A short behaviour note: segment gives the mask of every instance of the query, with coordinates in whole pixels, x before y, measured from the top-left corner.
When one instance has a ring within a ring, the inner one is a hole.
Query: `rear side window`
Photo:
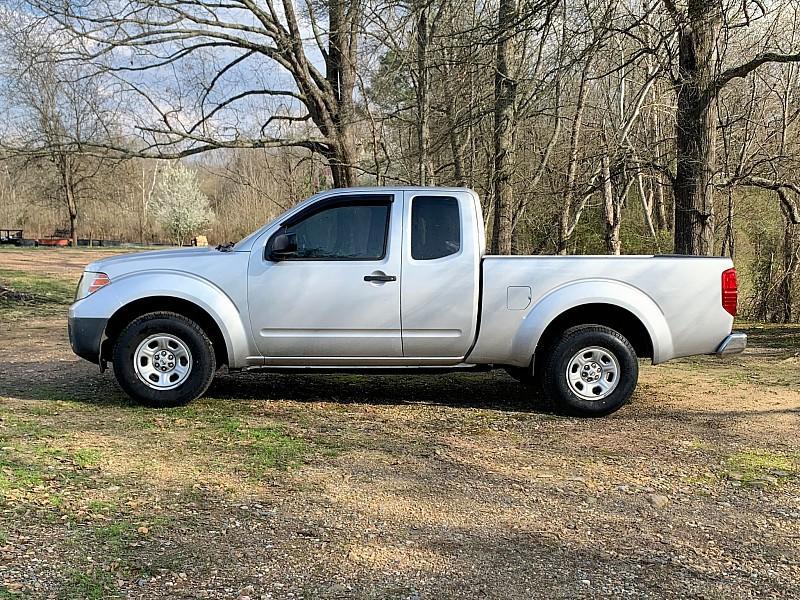
[[[431,197],[419,196],[412,199],[411,255],[414,260],[427,260],[440,258],[457,253],[461,249],[460,220],[458,202],[456,198],[435,196]]]

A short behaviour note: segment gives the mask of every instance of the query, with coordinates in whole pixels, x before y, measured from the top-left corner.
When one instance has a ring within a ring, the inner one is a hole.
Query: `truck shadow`
[[[557,411],[540,394],[499,370],[486,373],[466,373],[431,375],[337,375],[331,374],[295,375],[260,373],[219,374],[201,402],[208,407],[216,404],[234,406],[238,402],[327,402],[340,404],[397,405],[436,405],[457,408],[472,408],[557,416]],[[118,387],[111,372],[100,374],[95,366],[79,361],[34,361],[30,362],[0,363],[0,398],[5,397],[31,401],[58,402],[77,402],[99,408],[108,407],[139,408]],[[722,410],[689,408],[668,404],[664,405],[641,389],[635,393],[632,404],[610,417],[616,422],[639,422],[643,419],[681,423],[686,426],[699,426],[705,430],[711,419],[716,428],[720,421],[765,415],[800,414],[800,407]]]
[[[316,401],[385,405],[425,404],[515,411],[552,412],[550,404],[534,389],[519,383],[501,371],[479,373],[457,373],[418,375],[289,374],[249,373],[218,376],[206,395],[213,398],[233,400],[271,400]]]
[[[544,399],[532,389],[517,382],[503,372],[414,375],[282,374],[251,372],[231,374],[220,371],[205,396],[207,402],[265,401],[330,402],[345,404],[397,405],[424,404],[549,413],[553,410]],[[136,406],[117,386],[112,372],[99,373],[96,367],[79,361],[48,361],[0,364],[0,395],[28,400],[67,401],[102,406]]]

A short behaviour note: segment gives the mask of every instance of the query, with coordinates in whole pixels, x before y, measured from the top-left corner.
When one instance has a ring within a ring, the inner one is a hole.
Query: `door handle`
[[[386,275],[364,275],[364,281],[371,282],[392,282],[397,280],[396,276]]]

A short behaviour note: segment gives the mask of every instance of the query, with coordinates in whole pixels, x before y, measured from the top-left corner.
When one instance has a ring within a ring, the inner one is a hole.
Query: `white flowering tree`
[[[181,245],[191,236],[199,232],[211,222],[214,216],[207,197],[200,189],[195,172],[180,164],[176,164],[162,172],[157,183],[153,211],[153,215],[162,228],[174,239],[177,245]]]

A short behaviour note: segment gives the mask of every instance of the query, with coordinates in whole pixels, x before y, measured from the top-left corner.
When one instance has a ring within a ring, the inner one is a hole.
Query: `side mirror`
[[[296,238],[295,234],[279,234],[273,238],[270,248],[269,255],[269,259],[277,262],[285,259],[290,258],[296,254],[297,250]]]

